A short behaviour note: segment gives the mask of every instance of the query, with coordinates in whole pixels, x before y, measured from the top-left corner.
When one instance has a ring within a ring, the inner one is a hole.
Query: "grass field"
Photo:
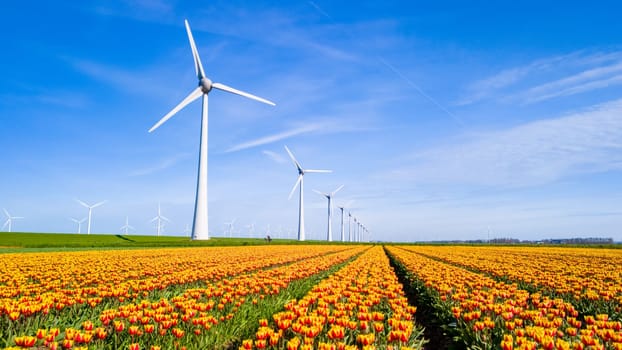
[[[187,237],[171,236],[151,236],[133,235],[75,234],[31,233],[5,233],[0,233],[0,252],[14,252],[34,250],[88,249],[93,248],[136,248],[155,247],[230,246],[298,244],[320,244],[328,242],[314,241],[299,242],[295,240],[279,239],[274,239],[270,242],[256,238],[230,238],[214,237],[204,241],[194,241]]]

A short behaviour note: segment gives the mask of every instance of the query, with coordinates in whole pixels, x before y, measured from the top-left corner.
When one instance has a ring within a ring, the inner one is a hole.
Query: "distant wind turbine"
[[[228,233],[230,238],[231,238],[233,233],[234,227],[234,223],[236,222],[237,218],[234,218],[232,221],[223,223],[225,224],[225,225],[228,229]]]
[[[93,205],[89,205],[86,203],[78,199],[76,199],[77,202],[88,209],[88,215],[87,230],[87,234],[90,234],[91,232],[92,211],[92,209],[93,209],[100,206],[105,203],[106,203],[106,201],[102,201]]]
[[[299,242],[305,240],[304,213],[304,181],[303,181],[305,173],[329,173],[333,170],[320,170],[304,169],[300,164],[295,158],[291,151],[285,146],[286,150],[297,169],[299,175],[296,182],[289,195],[290,200],[297,186],[299,186],[299,214],[298,237]]]
[[[129,225],[129,218],[127,215],[126,218],[125,225],[120,228],[123,231],[125,235],[128,235],[130,229],[131,230],[135,230],[135,228],[133,226]]]
[[[344,230],[345,226],[344,219],[344,211],[347,207],[348,209],[354,201],[353,200],[349,200],[346,205],[338,206],[338,207],[341,211],[341,224],[340,241],[343,242],[345,241],[345,234]]]
[[[8,226],[8,232],[12,232],[12,224],[13,220],[18,219],[22,219],[25,217],[11,216],[10,213],[5,209],[3,209],[4,212],[7,218],[7,219],[2,227],[2,229],[3,229]]]
[[[81,232],[81,225],[85,220],[86,222],[87,218],[83,218],[80,220],[74,218],[70,218],[70,220],[78,224],[78,226],[77,233],[80,234]]]
[[[248,232],[249,238],[254,238],[255,234],[255,223],[254,222],[246,226],[247,230],[248,228]]]
[[[214,83],[205,75],[199,55],[193,37],[188,21],[185,20],[186,29],[194,59],[195,67],[195,72],[199,81],[199,85],[182,101],[151,128],[148,132],[152,132],[178,112],[190,103],[202,96],[202,113],[200,139],[199,161],[193,223],[192,234],[192,239],[199,240],[209,239],[208,224],[208,112],[208,94],[213,88],[246,97],[267,104],[274,106],[273,102],[219,83]]]
[[[328,211],[327,232],[327,241],[331,242],[332,240],[332,212],[333,210],[332,199],[335,194],[345,186],[343,184],[336,189],[332,192],[328,193],[324,193],[316,190],[313,191],[327,198],[328,202]]]
[[[157,222],[157,236],[160,236],[163,226],[163,221],[170,222],[171,222],[169,219],[162,215],[161,214],[161,207],[159,202],[158,204],[158,212],[157,216],[151,219],[150,222],[158,221]]]

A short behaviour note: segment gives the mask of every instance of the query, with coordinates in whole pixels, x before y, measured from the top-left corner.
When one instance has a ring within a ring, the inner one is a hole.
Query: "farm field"
[[[622,251],[613,249],[533,247],[359,245],[275,245],[220,247],[189,247],[5,253],[0,256],[0,348],[13,349],[373,349],[622,349]]]
[[[51,250],[65,249],[118,248],[172,247],[230,246],[251,245],[264,245],[269,244],[264,239],[256,238],[231,238],[213,237],[209,240],[192,240],[188,237],[170,236],[119,235],[93,234],[89,235],[83,234],[60,234],[38,233],[12,233],[2,232],[0,236],[0,252],[24,251],[28,249]],[[286,239],[272,239],[269,245],[286,244],[324,244],[325,242],[312,241],[302,242]]]

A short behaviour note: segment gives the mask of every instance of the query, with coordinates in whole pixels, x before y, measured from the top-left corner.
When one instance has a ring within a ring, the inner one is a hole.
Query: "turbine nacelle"
[[[202,77],[199,81],[199,86],[204,94],[208,94],[211,91],[213,83],[212,82],[209,78],[205,77]]]

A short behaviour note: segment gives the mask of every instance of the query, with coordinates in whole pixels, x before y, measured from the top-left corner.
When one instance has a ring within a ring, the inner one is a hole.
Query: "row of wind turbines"
[[[198,86],[174,108],[149,129],[150,133],[158,128],[186,106],[200,97],[202,98],[202,106],[197,183],[191,238],[197,240],[204,240],[209,239],[208,222],[208,94],[214,89],[224,91],[258,101],[273,106],[277,106],[274,102],[228,86],[220,83],[214,83],[206,76],[199,55],[188,21],[185,19],[185,26],[193,57],[195,71],[198,81]],[[290,199],[298,186],[299,190],[298,240],[302,241],[306,240],[304,216],[304,173],[327,173],[333,171],[327,170],[304,169],[296,159],[290,150],[285,146],[287,152],[297,168],[298,172],[298,178],[289,196]],[[369,235],[367,228],[349,212],[348,216],[349,226],[348,241],[361,241],[365,235]],[[328,219],[327,240],[332,242],[332,197],[344,186],[341,186],[334,191],[329,193],[318,192],[328,199]],[[341,206],[341,233],[340,240],[345,242],[344,223],[344,207]],[[354,225],[350,224],[353,219]]]
[[[297,187],[299,190],[299,207],[298,230],[298,241],[306,241],[304,204],[304,175],[307,173],[331,173],[331,170],[304,169],[287,146],[284,147],[298,171],[298,177],[296,182],[289,195],[290,200]],[[364,237],[368,236],[368,231],[360,222],[356,217],[353,217],[351,212],[348,212],[348,236],[347,241],[353,241],[358,242],[362,241]],[[332,192],[322,192],[315,190],[314,191],[327,199],[328,203],[327,222],[327,232],[326,241],[333,241],[332,228],[333,198],[345,185],[341,185]],[[341,223],[340,242],[346,242],[345,231],[344,212],[346,205],[337,207],[341,210]],[[354,220],[354,232],[352,229],[352,220]]]
[[[149,129],[150,134],[189,104],[202,96],[202,105],[198,171],[192,230],[191,235],[192,239],[199,240],[209,239],[208,220],[208,94],[215,89],[238,95],[270,105],[275,106],[274,102],[228,86],[220,83],[213,83],[205,74],[188,21],[184,21],[193,56],[195,72],[198,79],[198,86],[174,108]],[[289,196],[290,200],[297,187],[299,190],[298,240],[302,241],[306,240],[304,216],[304,173],[330,173],[332,170],[324,170],[304,169],[296,159],[290,150],[285,146],[286,150],[298,171],[298,178]],[[364,236],[369,233],[365,226],[348,211],[348,236],[347,241],[362,241]],[[88,217],[80,219],[69,218],[78,225],[78,233],[80,233],[82,224],[87,220],[87,234],[91,234],[92,211],[106,202],[104,201],[91,205],[76,199],[78,203],[88,209]],[[342,189],[343,185],[335,190],[327,193],[315,191],[328,199],[328,216],[327,241],[333,241],[332,230],[333,196]],[[160,235],[164,222],[171,221],[162,215],[158,205],[158,215],[151,221],[157,221],[157,234]],[[344,226],[344,215],[345,206],[340,206],[341,212],[341,230],[340,241],[346,241]],[[12,226],[13,220],[23,218],[12,216],[4,209],[7,219],[3,227],[8,226],[10,233]],[[120,228],[126,233],[133,228],[126,217],[125,225]]]
[[[92,210],[106,203],[108,201],[102,201],[92,205],[90,205],[76,198],[76,202],[88,209],[88,216],[81,219],[77,219],[72,217],[69,219],[77,224],[77,233],[80,234],[82,225],[87,220],[87,234],[90,234],[91,232]],[[171,222],[171,220],[161,214],[161,207],[159,202],[158,205],[158,211],[156,216],[148,222],[156,222],[156,230],[157,236],[160,236],[163,231],[164,226],[165,222]],[[135,228],[129,224],[129,218],[130,217],[126,216],[125,224],[119,229],[126,235],[128,235],[130,231],[135,231]]]

